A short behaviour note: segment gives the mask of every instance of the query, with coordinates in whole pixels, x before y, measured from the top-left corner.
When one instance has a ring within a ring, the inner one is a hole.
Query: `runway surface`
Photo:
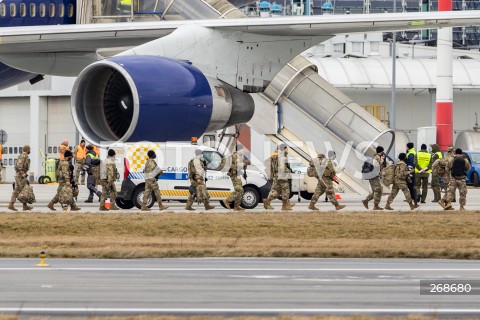
[[[480,261],[387,259],[271,259],[245,258],[205,258],[201,259],[90,260],[54,259],[46,260],[52,266],[48,268],[36,268],[37,259],[0,259],[0,313],[14,313],[20,315],[71,315],[78,316],[146,314],[208,314],[223,315],[254,314],[389,314],[393,315],[419,313],[454,316],[452,315],[480,316],[480,295],[420,295],[420,280],[480,280]]]
[[[35,212],[51,212],[46,206],[56,193],[57,185],[40,185],[34,184],[33,186],[37,202],[33,204]],[[343,198],[338,201],[348,206],[342,211],[367,211],[360,201],[365,198],[357,194],[349,193],[339,195]],[[80,212],[99,212],[99,202],[84,203],[88,195],[88,191],[85,186],[80,186],[80,195],[78,199],[78,206],[82,208]],[[7,207],[11,197],[12,189],[11,184],[0,184],[0,212],[11,212]],[[466,210],[478,210],[480,207],[480,188],[471,188],[468,190]],[[420,211],[433,210],[444,210],[436,203],[432,203],[434,193],[430,190],[425,204],[421,204]],[[410,211],[408,204],[404,200],[403,194],[399,193],[391,207],[398,210]],[[293,211],[308,211],[309,201],[304,199],[299,202],[296,194],[291,200],[296,205]],[[167,212],[190,212],[183,209],[186,203],[175,202],[165,202],[170,208]],[[333,206],[330,202],[324,202],[322,197],[316,205],[322,211],[328,211],[335,210]],[[208,212],[218,213],[228,211],[220,205],[218,201],[211,201],[216,208]],[[281,201],[276,200],[272,204],[276,211],[281,209]],[[119,211],[132,213],[141,212],[135,207],[132,209]],[[253,211],[265,211],[261,202]],[[381,207],[385,204],[388,196],[384,195],[381,202]],[[203,211],[203,207],[195,204],[194,207],[199,212]],[[17,209],[21,209],[21,204],[17,201],[16,205]],[[157,206],[155,205],[152,212],[159,212]],[[455,209],[459,208],[458,202],[453,204]],[[370,202],[370,211],[373,206],[373,202]],[[57,203],[57,211],[61,208]],[[94,201],[98,201],[97,197]]]

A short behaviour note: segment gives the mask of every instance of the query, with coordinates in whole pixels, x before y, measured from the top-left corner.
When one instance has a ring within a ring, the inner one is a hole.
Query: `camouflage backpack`
[[[392,184],[393,184],[395,173],[395,165],[392,164],[394,163],[391,163],[387,165],[387,167],[382,170],[380,174],[383,185],[388,186]]]
[[[446,170],[446,159],[437,159],[432,166],[432,171],[438,175],[441,175],[445,174]]]
[[[194,179],[194,177],[196,174],[196,172],[195,167],[193,163],[193,159],[189,161],[188,166],[188,178],[190,179]]]
[[[18,197],[18,199],[21,203],[26,204],[31,204],[35,202],[36,202],[35,196],[33,192],[33,188],[28,184],[27,183],[20,193]]]
[[[309,167],[307,169],[307,175],[310,177],[316,177],[316,169],[314,164],[313,161],[310,161],[309,163]]]
[[[72,187],[69,185],[64,185],[59,191],[59,203],[62,204],[66,205],[70,205],[73,197],[74,197]]]
[[[276,175],[278,171],[278,155],[273,155],[265,161],[265,167],[266,175],[269,182],[273,181],[273,180]]]

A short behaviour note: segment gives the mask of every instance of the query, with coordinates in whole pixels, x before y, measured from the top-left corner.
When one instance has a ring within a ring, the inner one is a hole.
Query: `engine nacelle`
[[[74,121],[81,135],[91,142],[98,144],[102,141],[136,142],[141,141],[187,141],[194,137],[199,137],[205,132],[221,129],[236,124],[248,122],[254,114],[254,102],[250,95],[216,79],[207,77],[198,69],[186,62],[155,56],[119,56],[93,63],[82,71],[75,82],[72,94],[72,113]]]

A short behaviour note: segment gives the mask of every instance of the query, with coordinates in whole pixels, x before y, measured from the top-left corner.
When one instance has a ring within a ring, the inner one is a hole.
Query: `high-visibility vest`
[[[439,151],[435,153],[438,157],[438,159],[442,159],[443,157],[442,153]]]
[[[59,146],[58,151],[58,152],[60,156],[60,160],[63,160],[64,158],[64,154],[66,150],[69,150],[69,147],[65,145],[64,146],[63,144]]]
[[[99,156],[100,154],[100,150],[98,146],[93,146],[93,151],[95,151],[96,155]]]
[[[131,6],[132,2],[131,0],[121,0],[120,3],[122,6]]]
[[[88,153],[88,154],[91,158],[92,159],[98,159],[99,157],[99,156],[95,154],[95,155],[91,153]]]
[[[419,151],[417,154],[417,163],[420,168],[423,169],[428,167],[430,163],[432,155],[428,152],[423,151]],[[426,173],[431,173],[431,170],[427,170],[423,172]],[[421,170],[418,170],[416,167],[415,169],[416,174],[417,173]]]
[[[416,153],[416,152],[414,148],[412,148],[408,150],[406,156],[406,161],[408,165],[408,159],[410,154],[413,154],[415,159]]]
[[[76,158],[79,160],[87,159],[86,158],[86,147],[83,147],[80,145],[77,146]]]

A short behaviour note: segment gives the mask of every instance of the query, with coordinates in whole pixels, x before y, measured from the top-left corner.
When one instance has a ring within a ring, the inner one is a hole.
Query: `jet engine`
[[[236,124],[248,122],[254,114],[254,102],[250,95],[214,78],[208,77],[188,62],[155,56],[118,56],[91,64],[80,73],[74,85],[72,96],[72,113],[74,121],[81,135],[91,142],[98,144],[105,141],[117,142],[162,141],[187,141],[194,137],[199,137],[205,132],[221,129]]]

